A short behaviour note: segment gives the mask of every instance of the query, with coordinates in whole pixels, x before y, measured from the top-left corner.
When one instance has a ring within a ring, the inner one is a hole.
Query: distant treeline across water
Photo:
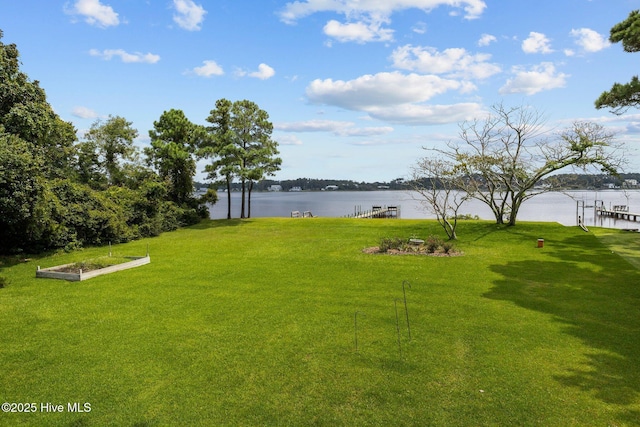
[[[405,179],[397,178],[390,181],[359,182],[351,180],[298,178],[289,180],[264,180],[254,184],[254,191],[266,191],[275,186],[280,187],[284,192],[293,189],[300,189],[304,191],[318,191],[335,186],[341,191],[373,191],[382,189],[387,190],[396,190],[400,191],[408,189]],[[576,191],[582,189],[597,190],[608,189],[612,187],[622,188],[627,180],[634,180],[640,183],[640,173],[628,173],[615,176],[600,174],[563,174],[553,175],[552,179],[561,181],[564,189]],[[241,190],[241,183],[233,183],[231,187],[235,190]],[[198,183],[197,187],[204,187],[208,184]],[[539,183],[544,184],[545,180]]]

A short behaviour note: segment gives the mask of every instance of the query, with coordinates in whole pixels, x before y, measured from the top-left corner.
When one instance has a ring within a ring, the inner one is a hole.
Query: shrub
[[[436,236],[429,236],[427,240],[425,241],[425,245],[428,253],[435,253],[439,248],[443,247],[444,243],[442,239]]]
[[[454,249],[454,245],[453,242],[447,241],[449,242],[444,242],[442,245],[442,249],[443,253],[448,254]]]
[[[379,251],[382,252],[386,253],[388,250],[392,248],[392,239],[390,238],[383,238],[380,240],[379,247]]]
[[[179,222],[180,226],[185,226],[194,225],[200,222],[202,218],[201,212],[197,209],[186,207],[179,207]]]
[[[379,248],[380,252],[387,252],[392,249],[401,250],[406,246],[406,240],[398,237],[393,238],[382,238],[380,242]]]
[[[162,219],[162,231],[172,231],[178,229],[180,226],[179,218],[181,213],[179,207],[175,203],[171,202],[164,202],[161,206],[160,216]]]

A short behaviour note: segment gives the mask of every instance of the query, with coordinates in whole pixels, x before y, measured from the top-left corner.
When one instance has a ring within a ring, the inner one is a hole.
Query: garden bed
[[[441,251],[435,252],[429,252],[423,248],[418,248],[415,250],[389,249],[385,251],[381,250],[379,246],[364,248],[362,252],[369,254],[376,254],[399,255],[421,255],[425,256],[446,257],[460,256],[464,253],[453,250],[446,253]]]
[[[423,255],[440,257],[459,256],[463,253],[456,250],[452,242],[446,242],[439,238],[434,236],[430,236],[425,240],[414,237],[407,239],[397,237],[393,238],[382,238],[379,246],[370,247],[363,249],[363,253],[374,254],[405,255]]]
[[[124,270],[141,266],[150,263],[150,255],[142,257],[133,256],[123,257],[132,261],[121,262],[104,266],[104,262],[86,262],[66,264],[42,269],[38,266],[36,273],[36,278],[48,278],[72,281],[82,281],[102,275]],[[112,260],[116,263],[116,257]]]

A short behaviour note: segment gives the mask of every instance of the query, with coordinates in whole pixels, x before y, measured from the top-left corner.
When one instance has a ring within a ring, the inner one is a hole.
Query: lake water
[[[400,206],[400,219],[417,219],[436,218],[421,205],[416,193],[405,191],[336,191],[304,192],[253,192],[252,197],[251,217],[290,217],[292,211],[310,211],[314,216],[327,217],[342,217],[354,213],[356,209],[369,210],[374,206]],[[544,193],[524,202],[518,215],[519,221],[533,221],[556,222],[566,225],[576,225],[578,215],[582,216],[586,225],[613,228],[640,228],[640,222],[636,223],[604,217],[596,216],[593,206],[595,201],[602,201],[607,208],[617,205],[628,205],[631,212],[640,212],[640,190],[607,190],[605,191],[576,191],[565,193]],[[465,203],[458,213],[476,215],[483,219],[492,220],[493,216],[489,208],[479,201],[472,200]],[[210,209],[212,219],[225,219],[227,212],[227,194],[220,192],[218,203]],[[232,192],[232,216],[239,219],[241,192]]]

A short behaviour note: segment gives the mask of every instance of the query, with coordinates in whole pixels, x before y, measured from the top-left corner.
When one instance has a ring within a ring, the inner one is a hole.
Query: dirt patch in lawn
[[[130,258],[122,257],[100,257],[98,258],[84,261],[62,266],[50,270],[52,271],[66,273],[72,273],[79,274],[81,270],[84,274],[85,273],[132,261]]]

